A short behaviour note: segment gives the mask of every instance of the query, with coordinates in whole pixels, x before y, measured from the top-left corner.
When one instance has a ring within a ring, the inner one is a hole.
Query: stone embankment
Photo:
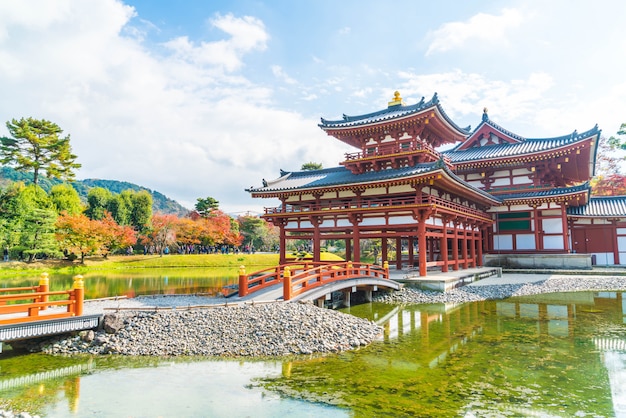
[[[39,418],[39,416],[37,415],[32,415],[26,412],[15,412],[8,410],[4,410],[0,409],[0,418]]]
[[[381,333],[382,329],[370,321],[328,309],[322,309],[307,303],[273,303],[260,305],[246,305],[178,310],[121,311],[107,314],[104,321],[104,330],[96,332],[85,331],[76,336],[51,342],[47,341],[28,347],[32,351],[41,351],[52,354],[71,354],[75,353],[159,356],[200,355],[211,356],[275,356],[339,352],[367,345]]]

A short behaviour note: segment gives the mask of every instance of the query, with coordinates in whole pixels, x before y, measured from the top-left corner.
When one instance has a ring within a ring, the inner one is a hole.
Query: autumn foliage
[[[102,220],[94,220],[90,219],[84,214],[72,214],[62,213],[58,218],[56,224],[56,238],[59,242],[63,251],[67,253],[80,254],[82,263],[85,256],[92,254],[99,254],[105,257],[112,252],[118,249],[134,245],[137,242],[136,233],[131,227],[118,225],[109,213],[107,212]]]
[[[619,174],[612,174],[605,176],[598,176],[591,181],[592,195],[599,196],[607,196],[626,195],[626,176]]]

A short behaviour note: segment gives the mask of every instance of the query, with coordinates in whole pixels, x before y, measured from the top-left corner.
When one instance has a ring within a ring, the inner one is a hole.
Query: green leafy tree
[[[301,166],[301,170],[304,171],[308,171],[319,170],[323,168],[323,166],[321,163],[309,162],[307,163],[305,163]]]
[[[86,216],[93,220],[100,220],[104,218],[105,211],[107,211],[109,202],[112,199],[113,195],[110,191],[104,188],[100,187],[96,187],[89,190],[87,197],[87,202],[88,206],[85,212]]]
[[[10,252],[20,258],[27,257],[28,261],[32,261],[37,255],[48,256],[55,256],[59,255],[58,245],[54,239],[54,225],[57,215],[53,204],[46,193],[39,186],[33,185],[26,186],[22,183],[14,183],[0,196],[0,217],[2,221],[2,235],[5,247],[9,248]]]
[[[106,205],[108,211],[116,222],[120,225],[130,225],[130,218],[132,207],[132,200],[127,200],[120,194],[118,195],[113,195]]]
[[[219,201],[211,197],[206,198],[198,198],[195,207],[195,209],[201,217],[208,217],[212,211],[219,209]]]
[[[132,193],[131,197],[132,205],[132,209],[130,215],[130,225],[134,227],[138,232],[143,233],[150,225],[150,223],[153,213],[152,209],[153,201],[151,194],[145,190],[140,190],[142,191]]]
[[[50,191],[49,197],[57,213],[59,214],[63,212],[70,214],[77,214],[83,212],[83,207],[78,192],[70,185],[66,183],[53,186]]]
[[[58,244],[55,238],[55,224],[57,217],[55,210],[48,208],[35,208],[25,215],[21,235],[20,246],[22,250],[22,254],[28,257],[28,262],[32,262],[36,255],[56,257],[61,255]]]
[[[245,244],[258,249],[263,242],[263,239],[268,232],[267,223],[261,218],[253,216],[240,216],[237,220],[239,224],[239,231],[244,238],[243,241],[244,246]]]
[[[6,124],[12,138],[0,137],[0,162],[12,166],[18,171],[33,172],[33,183],[37,185],[40,171],[44,171],[48,177],[71,180],[75,177],[74,170],[80,168],[81,165],[76,163],[76,155],[72,154],[69,135],[61,138],[62,130],[59,126],[49,121],[30,118],[14,119]]]

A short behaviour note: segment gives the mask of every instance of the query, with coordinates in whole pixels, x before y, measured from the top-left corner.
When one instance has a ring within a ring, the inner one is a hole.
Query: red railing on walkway
[[[374,277],[388,279],[389,275],[387,261],[383,267],[365,263],[342,262],[338,263],[320,262],[302,262],[285,264],[255,272],[249,275],[245,273],[245,267],[241,265],[239,273],[239,286],[238,293],[240,297],[248,295],[279,283],[283,283],[283,292],[284,300],[288,300],[308,290],[336,281],[350,279],[358,277]]]
[[[82,315],[83,311],[84,293],[84,283],[80,275],[74,276],[74,283],[72,289],[60,291],[49,291],[49,282],[47,273],[43,273],[41,277],[38,286],[34,286],[13,288],[4,288],[0,289],[0,325],[8,325],[42,320],[55,319]],[[66,306],[67,310],[62,312],[40,315],[41,311],[53,306]],[[65,295],[69,298],[62,300],[50,301],[49,296],[62,296]],[[26,303],[22,303],[6,304],[10,301],[31,301]]]
[[[292,275],[291,270],[286,270],[283,275],[283,299],[287,301],[298,295],[302,294],[308,291],[332,282],[356,278],[373,277],[385,279],[389,279],[389,270],[386,261],[384,267],[376,265],[364,263],[356,263],[350,262],[336,263],[321,266]]]
[[[328,264],[327,262],[319,262],[306,261],[302,262],[297,262],[289,263],[261,270],[250,274],[246,274],[244,266],[240,266],[239,273],[239,282],[238,295],[242,297],[282,282],[283,278],[283,274],[285,267],[289,267],[291,272],[296,272],[309,270],[315,267]]]

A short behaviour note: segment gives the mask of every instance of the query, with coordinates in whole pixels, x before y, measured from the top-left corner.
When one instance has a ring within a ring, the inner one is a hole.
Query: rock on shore
[[[78,336],[52,342],[41,343],[30,350],[56,354],[84,353],[159,356],[199,355],[216,356],[281,356],[286,355],[339,352],[367,345],[381,333],[382,329],[370,321],[332,310],[320,308],[308,303],[273,303],[262,305],[245,305],[205,309],[117,312],[107,319],[108,324],[118,322],[121,327],[118,331],[83,332]]]

